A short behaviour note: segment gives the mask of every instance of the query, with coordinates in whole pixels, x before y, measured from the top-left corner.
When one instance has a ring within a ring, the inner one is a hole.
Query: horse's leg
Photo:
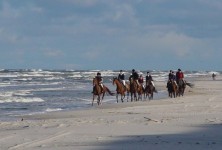
[[[116,98],[118,104],[118,93],[116,93]]]
[[[133,93],[131,91],[131,103],[133,100]]]
[[[136,92],[135,91],[134,96],[135,100],[138,101],[139,94],[138,97]]]
[[[97,103],[99,106],[100,96],[101,95],[98,95],[97,99]]]
[[[122,103],[124,98],[125,98],[125,94],[123,92],[121,95],[121,99]]]
[[[105,90],[102,94],[102,101],[105,95]]]
[[[93,106],[95,95],[93,94],[92,106]]]

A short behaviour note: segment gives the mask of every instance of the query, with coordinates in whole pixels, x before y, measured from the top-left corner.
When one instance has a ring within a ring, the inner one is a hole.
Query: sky
[[[121,69],[126,70],[134,69],[143,70],[167,70],[171,69],[217,71],[222,71],[222,0],[0,0],[0,69],[65,69],[84,70],[88,69],[103,70],[117,70]]]

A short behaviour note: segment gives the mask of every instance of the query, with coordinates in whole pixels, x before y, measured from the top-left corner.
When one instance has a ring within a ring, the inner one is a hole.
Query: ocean
[[[112,77],[118,77],[119,71],[111,70],[52,70],[30,69],[2,69],[0,72],[0,120],[12,120],[22,115],[29,115],[57,111],[64,111],[82,109],[92,108],[91,104],[92,100],[92,80],[95,76],[98,71],[100,71],[104,79],[104,84],[113,92],[115,92],[116,86],[112,84]],[[195,78],[201,77],[210,77],[213,71],[185,71],[185,78],[191,81]],[[166,82],[168,78],[169,71],[160,71],[152,70],[151,73],[153,77],[154,81],[161,81]],[[167,91],[163,90],[154,95],[154,100],[159,100],[167,97]],[[111,96],[105,95],[103,103],[116,103],[116,96]],[[125,70],[124,73],[127,80],[131,73],[131,70]],[[147,71],[139,71],[137,70],[140,75],[141,73],[145,77]],[[220,75],[222,72],[213,72]]]

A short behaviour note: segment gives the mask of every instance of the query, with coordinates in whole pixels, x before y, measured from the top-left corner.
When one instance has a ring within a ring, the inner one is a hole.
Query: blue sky
[[[156,70],[165,70],[181,68],[183,70],[211,70],[222,71],[222,0],[115,0],[0,0],[0,68],[9,69],[22,69],[26,68],[43,69],[112,69],[117,70],[121,69]]]

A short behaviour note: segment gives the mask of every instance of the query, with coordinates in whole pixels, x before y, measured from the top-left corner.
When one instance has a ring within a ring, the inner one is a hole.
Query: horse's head
[[[98,79],[97,78],[93,78],[93,83],[94,87],[96,85],[98,85]]]
[[[117,79],[116,77],[113,77],[113,85],[116,83]]]

